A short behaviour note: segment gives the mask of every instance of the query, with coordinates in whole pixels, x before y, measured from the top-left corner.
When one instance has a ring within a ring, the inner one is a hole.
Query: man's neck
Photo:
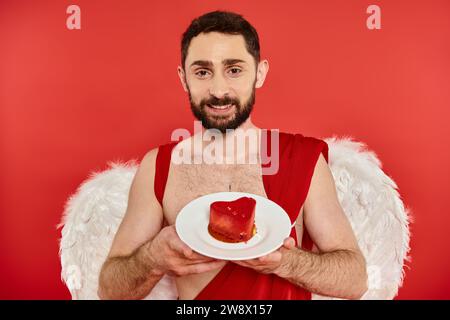
[[[229,130],[221,135],[221,140],[217,141],[213,139],[202,139],[207,129],[202,127],[201,135],[196,134],[195,140],[202,140],[202,152],[208,146],[217,148],[213,144],[221,143],[224,154],[224,156],[234,154],[234,159],[238,159],[240,157],[246,157],[243,159],[249,159],[250,155],[259,155],[261,140],[261,129],[253,124],[250,119],[250,118],[235,130]],[[238,149],[238,144],[243,141],[246,141],[243,149]],[[232,146],[232,150],[227,150],[227,146]]]

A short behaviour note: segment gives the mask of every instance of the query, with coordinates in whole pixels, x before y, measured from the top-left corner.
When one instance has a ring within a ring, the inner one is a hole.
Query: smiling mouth
[[[235,105],[233,104],[231,104],[219,106],[208,104],[207,103],[207,107],[215,111],[222,112],[229,110]]]

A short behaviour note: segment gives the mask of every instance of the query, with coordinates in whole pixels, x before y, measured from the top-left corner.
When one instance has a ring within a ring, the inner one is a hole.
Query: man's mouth
[[[214,112],[218,112],[220,113],[225,112],[231,109],[235,105],[233,104],[223,105],[217,106],[219,105],[215,105],[207,104],[207,107]]]

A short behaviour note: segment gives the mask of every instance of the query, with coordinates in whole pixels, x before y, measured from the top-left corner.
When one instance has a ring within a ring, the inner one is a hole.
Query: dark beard
[[[253,86],[252,92],[248,102],[243,106],[238,99],[230,98],[226,96],[222,99],[217,99],[215,96],[208,99],[203,99],[198,106],[193,102],[189,88],[188,90],[191,110],[196,118],[201,121],[204,128],[209,129],[217,129],[225,134],[227,129],[236,129],[246,121],[251,114],[255,101],[255,87]],[[207,104],[217,105],[219,106],[231,104],[235,104],[235,109],[234,118],[232,114],[231,120],[226,120],[226,117],[220,116],[209,116],[205,110],[207,108]]]

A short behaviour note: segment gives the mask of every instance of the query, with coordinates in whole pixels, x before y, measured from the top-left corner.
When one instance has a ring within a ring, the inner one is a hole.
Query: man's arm
[[[304,206],[304,225],[315,245],[314,252],[309,252],[299,249],[289,250],[282,275],[292,282],[312,292],[328,296],[353,299],[358,299],[367,291],[367,277],[365,260],[358,246],[357,241],[350,224],[338,200],[335,184],[331,171],[322,154],[320,154],[311,182],[310,188]]]
[[[115,236],[107,259],[103,265],[100,273],[98,294],[101,299],[140,299],[146,297],[165,273],[177,276],[205,272],[223,266],[224,261],[217,261],[194,252],[180,240],[173,225],[161,229],[163,221],[163,211],[154,193],[154,180],[156,156],[159,149],[154,149],[145,155],[134,177],[130,190],[127,209],[123,220]]]
[[[98,294],[101,299],[141,298],[146,296],[161,278],[163,274],[154,268],[148,253],[152,240],[161,229],[163,218],[162,209],[154,195],[153,185],[155,168],[155,161],[158,150],[154,148],[144,156],[138,168],[130,188],[127,210],[115,236],[107,259],[103,265],[100,273]]]
[[[367,290],[367,277],[365,260],[358,246],[357,241],[350,224],[339,203],[332,174],[324,158],[321,153],[316,166],[304,206],[304,225],[315,245],[315,252],[310,252],[294,247],[293,239],[286,240],[283,247],[272,253],[258,259],[237,263],[265,273],[274,273],[311,292],[323,295],[349,299],[359,299]]]

